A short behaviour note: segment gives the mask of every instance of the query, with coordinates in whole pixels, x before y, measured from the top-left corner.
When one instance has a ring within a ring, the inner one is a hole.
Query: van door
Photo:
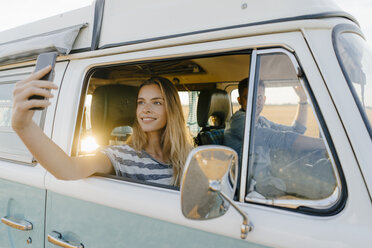
[[[46,171],[37,163],[19,138],[11,128],[12,98],[12,92],[16,82],[25,78],[31,74],[34,68],[33,66],[16,69],[11,69],[0,71],[0,215],[2,223],[0,223],[0,247],[44,247],[44,231],[45,209],[46,191],[44,185],[44,178]],[[57,99],[53,99],[51,105],[46,112],[36,111],[33,119],[38,124],[44,127],[45,133],[50,136],[55,107]],[[63,75],[68,62],[60,62],[56,64],[55,83],[59,86]]]
[[[124,84],[138,86],[143,77],[142,72],[149,77],[154,69],[155,75],[168,76],[174,83],[187,81],[185,90],[215,89],[216,83],[238,85],[239,80],[249,76],[249,84],[244,132],[244,138],[239,195],[235,203],[247,213],[254,227],[245,240],[240,239],[241,215],[231,208],[224,216],[208,221],[187,220],[182,214],[180,207],[180,194],[177,188],[159,186],[109,175],[100,175],[76,181],[61,181],[48,174],[46,178],[46,186],[48,190],[46,221],[46,246],[51,248],[56,244],[69,243],[79,247],[150,247],[296,247],[300,244],[309,247],[339,247],[339,236],[346,247],[361,246],[366,241],[349,235],[350,228],[367,232],[371,215],[370,202],[361,175],[357,173],[357,163],[337,112],[326,86],[302,33],[296,31],[292,32],[230,39],[226,40],[222,31],[214,34],[220,38],[215,41],[169,47],[159,48],[161,41],[153,49],[151,43],[141,46],[120,48],[112,55],[94,57],[94,52],[87,57],[78,54],[71,62],[61,89],[54,125],[53,140],[68,154],[74,156],[85,155],[78,153],[85,135],[89,134],[88,121],[90,115],[86,104],[96,89],[103,85]],[[263,99],[256,91],[261,80],[270,88],[277,90],[265,108],[286,121],[294,116],[298,101],[292,86],[302,86],[306,92],[306,101],[299,101],[312,116],[307,129],[311,131],[308,135],[321,140],[323,150],[308,154],[292,154],[283,158],[284,150],[269,155],[276,169],[267,181],[264,173],[253,176],[251,172],[255,170],[255,143],[259,139],[254,130],[255,124],[256,99]],[[247,50],[249,54],[247,65],[235,57],[230,57],[226,64],[212,63],[214,68],[204,69],[210,56],[214,55],[223,58],[229,53],[244,54]],[[120,135],[115,136],[113,130],[108,130],[106,136],[114,136],[103,144],[109,146],[111,141],[120,143],[126,128],[122,128]],[[193,75],[180,73],[185,66]],[[289,68],[288,77],[282,77],[284,68]],[[275,96],[292,96],[287,99],[275,100]],[[200,39],[205,40],[209,34],[200,34]],[[247,66],[245,70],[236,70],[241,65]],[[286,110],[277,112],[276,107]],[[231,76],[230,81],[223,76]]]
[[[286,40],[282,42],[290,44],[291,49],[271,48],[256,50],[252,56],[251,71],[248,88],[248,95],[243,148],[242,153],[242,171],[240,194],[243,209],[250,217],[254,230],[248,234],[248,240],[274,247],[295,247],[301,244],[306,247],[338,247],[340,242],[346,247],[364,246],[370,242],[370,236],[364,235],[354,238],[346,234],[353,230],[367,234],[371,229],[371,224],[364,218],[372,214],[369,196],[353,150],[338,112],[326,85],[338,86],[337,93],[346,92],[343,102],[350,108],[354,108],[353,113],[358,111],[350,97],[348,86],[340,81],[329,81],[325,82],[307,46],[302,38],[291,44]],[[312,37],[323,49],[321,53],[324,57],[322,64],[334,74],[338,73],[331,64],[334,60],[334,52],[326,48],[332,46],[331,31],[318,31],[317,36]],[[299,86],[304,89],[306,97],[301,97],[297,91]],[[302,108],[305,112],[304,119],[296,118]],[[367,130],[363,124],[356,129]],[[351,225],[350,218],[355,221]],[[316,54],[316,58],[323,57]]]

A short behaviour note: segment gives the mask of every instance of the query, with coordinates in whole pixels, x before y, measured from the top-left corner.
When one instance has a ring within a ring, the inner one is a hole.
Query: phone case
[[[56,52],[51,52],[49,53],[43,53],[38,56],[36,66],[34,72],[36,72],[48,66],[49,65],[53,66],[52,67],[51,71],[39,80],[53,81],[54,77],[54,68],[56,60],[57,54]],[[42,100],[45,98],[42,96],[36,95],[34,95],[30,97],[29,96],[29,100],[36,99]],[[44,108],[31,108],[31,110],[41,110]]]

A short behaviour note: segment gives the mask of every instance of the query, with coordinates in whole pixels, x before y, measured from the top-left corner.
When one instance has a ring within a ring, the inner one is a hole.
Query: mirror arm
[[[221,191],[217,190],[212,187],[209,188],[213,191],[214,191],[218,193],[227,201],[240,213],[243,218],[243,222],[241,226],[241,239],[246,239],[248,232],[252,231],[253,229],[253,225],[250,223],[249,222],[247,214],[242,211],[226,194]]]

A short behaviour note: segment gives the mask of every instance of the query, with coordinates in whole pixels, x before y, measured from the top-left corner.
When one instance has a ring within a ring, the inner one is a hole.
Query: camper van
[[[1,32],[0,43],[0,247],[70,247],[180,247],[370,247],[372,242],[372,53],[355,18],[338,7],[333,1],[323,0],[200,1],[96,0],[92,5]],[[53,80],[58,86],[48,108],[36,111],[33,119],[54,142],[70,156],[90,156],[103,147],[124,144],[131,135],[138,89],[142,82],[154,76],[168,78],[178,89],[188,129],[195,141],[195,147],[188,156],[180,187],[163,185],[106,174],[99,174],[80,180],[59,180],[43,168],[34,158],[11,127],[12,95],[16,82],[25,79],[34,71],[37,55],[48,52],[58,53]],[[282,125],[292,125],[298,106],[306,109],[306,130],[302,135],[322,142],[322,148],[310,150],[275,148],[269,138],[261,148],[268,159],[266,166],[270,178],[256,175],[261,135],[256,127],[258,117]],[[244,124],[240,126],[242,143],[240,153],[226,146],[225,132],[234,113],[240,110],[238,84],[243,79],[248,80]],[[298,87],[305,89],[306,101],[300,101],[294,91]],[[260,114],[256,107],[262,97],[266,98]],[[259,94],[260,84],[265,86],[265,96]]]

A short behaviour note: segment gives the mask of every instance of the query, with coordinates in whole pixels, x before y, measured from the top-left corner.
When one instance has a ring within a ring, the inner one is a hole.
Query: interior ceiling
[[[178,90],[196,90],[216,88],[216,85],[220,83],[238,82],[249,75],[250,54],[236,54],[234,55],[225,55],[201,58],[160,61],[132,64],[101,68],[97,68],[91,79],[89,89],[89,93],[93,92],[98,86],[109,84],[124,84],[137,86],[150,77],[157,76],[165,77],[175,84]],[[292,62],[287,55],[279,53],[274,54],[261,55],[260,72],[260,80],[263,80],[267,87],[289,86],[298,84],[298,78],[297,73]]]
[[[246,77],[249,73],[250,54],[240,54],[238,55],[228,55],[204,58],[164,61],[117,66],[110,68],[105,68],[99,69],[94,73],[90,83],[94,87],[106,84],[126,84],[139,85],[145,80],[153,76],[159,76],[166,77],[176,85],[203,84],[226,82],[236,82]]]

